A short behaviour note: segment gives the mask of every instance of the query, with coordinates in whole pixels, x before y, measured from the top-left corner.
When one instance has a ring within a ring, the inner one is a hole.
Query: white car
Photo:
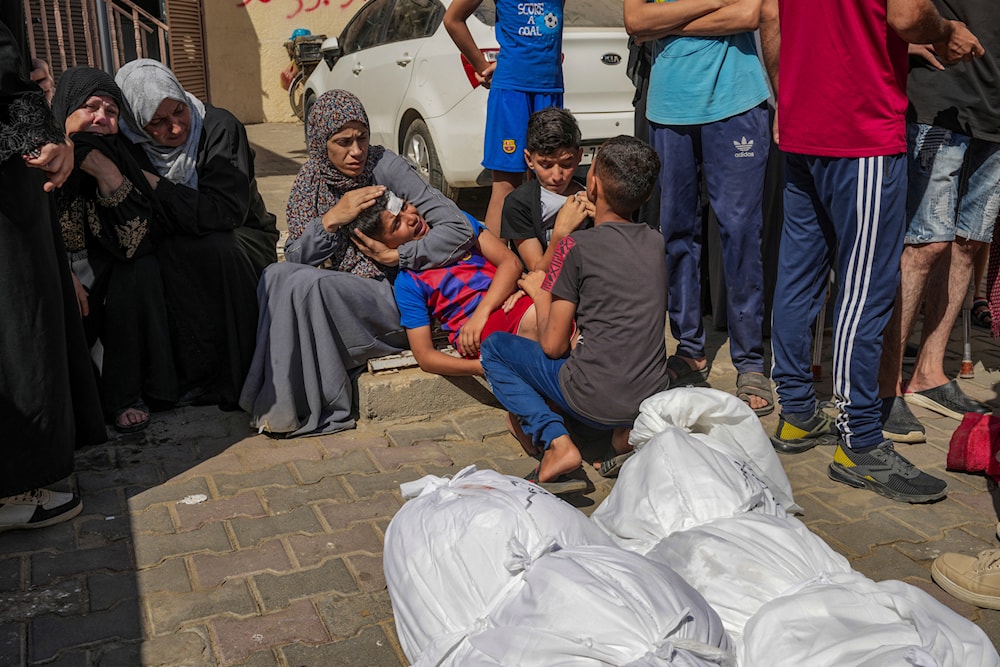
[[[327,39],[322,46],[323,59],[306,82],[305,103],[306,115],[317,97],[330,89],[347,89],[359,97],[368,113],[373,143],[383,145],[412,160],[431,184],[451,196],[457,188],[489,185],[491,175],[481,165],[488,90],[476,84],[474,73],[446,32],[442,20],[449,0],[369,0],[346,25],[339,37]],[[588,163],[596,146],[609,137],[633,133],[633,86],[625,71],[628,53],[620,0],[569,0],[564,7],[563,63],[565,87],[564,104],[578,119],[585,146],[584,163]],[[468,22],[472,35],[489,59],[498,49],[494,34],[495,12],[494,0],[485,0]]]

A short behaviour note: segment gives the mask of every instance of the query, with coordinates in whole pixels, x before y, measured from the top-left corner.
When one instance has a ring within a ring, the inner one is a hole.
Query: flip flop
[[[750,407],[750,396],[755,396],[765,400],[766,404],[758,408],[751,408],[757,416],[765,416],[774,411],[774,398],[770,380],[761,373],[746,372],[738,374],[736,396]]]
[[[672,371],[674,375],[670,377],[670,388],[703,384],[707,379],[710,373],[710,366],[706,365],[703,369],[693,369],[685,360],[676,355],[672,355],[667,358],[667,365],[668,371]]]
[[[614,454],[602,461],[598,471],[601,476],[607,478],[612,478],[617,477],[624,462],[634,454],[634,449],[621,454]]]
[[[134,433],[143,430],[149,426],[151,420],[149,408],[145,405],[143,401],[139,400],[132,404],[114,411],[112,418],[112,423],[115,430],[120,433],[125,434]],[[123,425],[119,423],[119,420],[124,413],[131,409],[136,410],[145,414],[145,419],[136,423]]]
[[[561,475],[554,480],[549,482],[538,482],[540,466],[537,466],[532,472],[525,476],[525,480],[533,483],[545,490],[554,495],[563,495],[583,491],[587,489],[587,484],[586,480],[568,477],[566,474]]]

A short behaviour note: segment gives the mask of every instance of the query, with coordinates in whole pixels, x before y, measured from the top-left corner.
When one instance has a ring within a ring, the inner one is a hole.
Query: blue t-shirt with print
[[[562,55],[563,8],[562,0],[528,2],[517,0],[496,0],[496,17],[495,33],[500,49],[491,85],[498,88],[528,92],[563,92]]]
[[[752,31],[722,37],[666,37],[656,41],[648,88],[646,115],[648,120],[663,125],[693,125],[710,123],[742,113],[757,106],[770,95],[762,64],[757,55],[754,37]]]

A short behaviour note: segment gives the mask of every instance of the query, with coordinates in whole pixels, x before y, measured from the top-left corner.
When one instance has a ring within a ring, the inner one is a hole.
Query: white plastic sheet
[[[689,530],[674,533],[660,542],[647,556],[652,559],[667,564],[702,594],[719,614],[727,629],[734,638],[739,638],[748,619],[765,604],[821,576],[852,573],[848,560],[834,551],[799,520],[789,516],[779,517],[747,512],[740,516],[716,520]]]
[[[483,622],[481,629],[457,641],[440,642],[423,656],[416,666],[466,667],[475,666],[535,667],[611,665],[677,667],[735,665],[736,654],[719,618],[700,595],[668,567],[617,547],[583,546],[550,552],[536,559],[523,559],[523,576]]]
[[[716,519],[737,516],[750,511],[782,516],[786,513],[750,464],[719,451],[704,439],[677,427],[665,427],[664,431],[648,441],[626,462],[611,493],[592,515],[592,519],[622,547],[645,554],[664,538],[676,531],[686,530]]]
[[[533,558],[556,545],[574,546],[583,544],[612,545],[611,540],[579,510],[525,480],[470,466],[450,479],[430,477],[408,487],[409,494],[423,487],[420,496],[406,503],[394,517],[386,532],[383,564],[399,637],[405,654],[415,661],[435,637],[468,631],[485,612],[494,606],[506,586],[519,574],[508,570],[508,561],[526,554]]]
[[[713,389],[689,387],[673,389],[653,395],[641,403],[640,412],[628,441],[638,449],[656,435],[673,426],[688,431],[715,449],[751,466],[787,511],[796,512],[801,510],[795,503],[788,478],[758,418],[744,402],[730,394]]]
[[[1000,662],[996,649],[978,626],[955,613],[922,590],[899,581],[875,582],[855,572],[813,582],[765,605],[746,623],[742,644],[742,665],[766,665],[773,667],[841,667],[847,665],[863,667],[997,667]]]

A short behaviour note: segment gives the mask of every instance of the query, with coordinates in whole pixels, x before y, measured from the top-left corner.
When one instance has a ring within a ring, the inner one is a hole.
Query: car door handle
[[[405,67],[409,65],[413,61],[413,57],[408,54],[403,53],[405,54],[396,61],[397,65],[401,67]]]
[[[358,75],[362,72],[363,68],[363,66],[359,63],[358,63],[353,66],[352,70],[353,74]]]

